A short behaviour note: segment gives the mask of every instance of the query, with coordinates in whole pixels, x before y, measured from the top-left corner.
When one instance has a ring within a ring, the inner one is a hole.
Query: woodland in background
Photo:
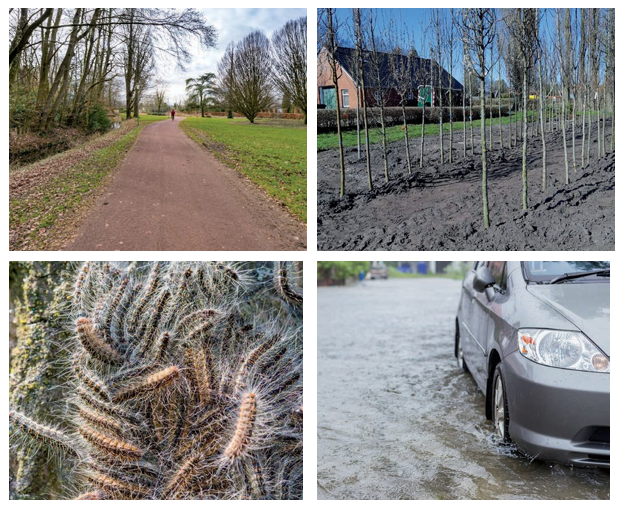
[[[358,84],[357,94],[364,106],[356,108],[357,142],[357,160],[365,159],[368,192],[372,192],[376,183],[376,169],[371,166],[368,112],[365,99],[367,82],[380,83],[373,91],[378,111],[383,176],[386,185],[390,180],[390,164],[387,140],[386,98],[390,88],[395,88],[401,100],[401,124],[404,131],[405,149],[397,158],[407,159],[408,175],[413,175],[413,166],[424,168],[426,107],[424,102],[421,114],[421,138],[418,144],[409,139],[405,103],[411,92],[410,68],[403,67],[403,59],[390,57],[391,84],[376,79],[385,70],[380,68],[381,54],[418,56],[431,59],[434,65],[443,66],[451,76],[457,61],[463,70],[464,101],[455,103],[450,84],[446,97],[439,88],[434,116],[439,118],[439,148],[440,164],[451,163],[455,158],[480,157],[482,214],[485,228],[490,226],[487,180],[488,169],[487,152],[520,146],[522,153],[522,211],[529,209],[527,143],[533,136],[541,139],[543,146],[541,187],[545,192],[547,184],[546,135],[561,132],[564,155],[564,180],[567,185],[576,171],[614,151],[615,107],[615,24],[614,9],[468,9],[432,9],[429,20],[417,31],[403,25],[394,17],[384,24],[390,29],[378,29],[376,11],[369,9],[355,9],[343,16],[343,9],[319,9],[318,30],[319,51],[325,52],[335,87],[337,135],[339,139],[340,198],[347,193],[344,149],[342,139],[340,94],[338,89],[339,69],[335,57],[338,46],[354,46],[353,78]],[[499,133],[487,129],[488,104],[508,111],[509,121],[499,123]],[[454,109],[461,109],[463,142],[456,146],[453,139]],[[473,129],[473,106],[479,106],[481,121],[480,129]],[[419,82],[435,86],[428,76],[415,76]],[[446,109],[449,126],[443,123]],[[592,136],[598,147],[592,150]]]
[[[9,127],[19,133],[30,132],[47,132],[58,126],[79,127],[88,131],[108,131],[118,96],[124,95],[124,107],[127,119],[138,114],[138,106],[141,96],[154,74],[156,58],[164,55],[181,68],[188,62],[191,56],[187,48],[191,39],[196,38],[204,48],[214,47],[217,39],[216,31],[196,9],[154,9],[150,8],[130,9],[77,8],[73,9],[47,9],[10,8],[9,13]]]

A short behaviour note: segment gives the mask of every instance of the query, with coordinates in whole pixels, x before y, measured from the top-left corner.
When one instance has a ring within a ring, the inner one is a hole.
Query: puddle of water
[[[353,287],[318,289],[318,296],[318,498],[383,499],[610,499],[610,471],[603,469],[578,469],[531,460],[509,446],[497,445],[489,422],[485,420],[485,399],[470,376],[458,371],[453,353],[453,328],[461,284],[450,280],[395,280]]]

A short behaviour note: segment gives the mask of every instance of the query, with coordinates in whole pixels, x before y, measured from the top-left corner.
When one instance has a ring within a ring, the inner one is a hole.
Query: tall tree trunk
[[[528,74],[527,63],[525,62],[523,69],[523,131],[522,166],[522,183],[523,187],[522,194],[522,202],[523,210],[527,211],[528,195],[527,168],[527,148],[528,126]]]
[[[539,77],[538,81],[539,85],[539,119],[541,126],[540,130],[542,141],[542,188],[544,192],[547,187],[547,176],[546,153],[545,121],[545,107],[546,105],[544,99],[545,93],[543,89],[543,67],[542,56],[540,53],[539,60]]]
[[[482,155],[482,194],[483,216],[485,230],[488,229],[490,224],[489,217],[488,195],[487,188],[487,170],[486,147],[485,122],[485,79],[481,78],[481,97],[480,102],[481,124],[481,147]],[[481,67],[484,68],[483,61]]]

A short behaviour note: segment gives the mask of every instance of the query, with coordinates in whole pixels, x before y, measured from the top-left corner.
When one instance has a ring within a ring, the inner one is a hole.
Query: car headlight
[[[539,364],[560,368],[584,371],[610,373],[610,359],[598,349],[586,336],[579,332],[539,329],[519,329],[518,334],[519,352],[525,357]]]

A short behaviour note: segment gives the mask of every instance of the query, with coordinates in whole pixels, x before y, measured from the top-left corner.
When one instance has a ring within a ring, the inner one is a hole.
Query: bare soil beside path
[[[338,150],[330,150],[318,153],[318,250],[614,250],[615,197],[615,153],[597,158],[597,132],[593,128],[590,161],[584,169],[570,170],[570,183],[566,186],[563,141],[559,132],[547,135],[548,189],[544,192],[541,188],[542,145],[540,137],[530,140],[528,150],[528,211],[522,212],[522,147],[499,149],[498,126],[493,133],[494,150],[488,153],[488,184],[491,227],[486,231],[483,226],[481,194],[481,164],[479,152],[479,129],[475,129],[476,154],[462,161],[462,131],[454,132],[454,162],[441,164],[439,158],[438,136],[427,137],[423,170],[418,167],[419,139],[411,139],[411,155],[414,161],[412,175],[408,176],[404,140],[388,145],[391,182],[384,184],[381,146],[373,144],[371,154],[375,190],[368,193],[365,157],[357,161],[356,147],[345,149],[347,195],[342,199],[338,198],[340,173]],[[576,132],[576,159],[580,166],[581,136]],[[571,164],[571,132],[568,136],[569,159]],[[449,141],[446,135],[444,141],[447,150]],[[607,135],[607,148],[611,146]],[[505,125],[502,133],[507,136]]]
[[[295,250],[306,250],[306,227],[234,170],[225,166],[212,155],[188,138],[178,127],[180,118],[175,121],[161,121],[146,127],[126,157],[108,188],[98,200],[75,238],[67,245],[66,249],[91,251],[112,250],[138,251]]]

